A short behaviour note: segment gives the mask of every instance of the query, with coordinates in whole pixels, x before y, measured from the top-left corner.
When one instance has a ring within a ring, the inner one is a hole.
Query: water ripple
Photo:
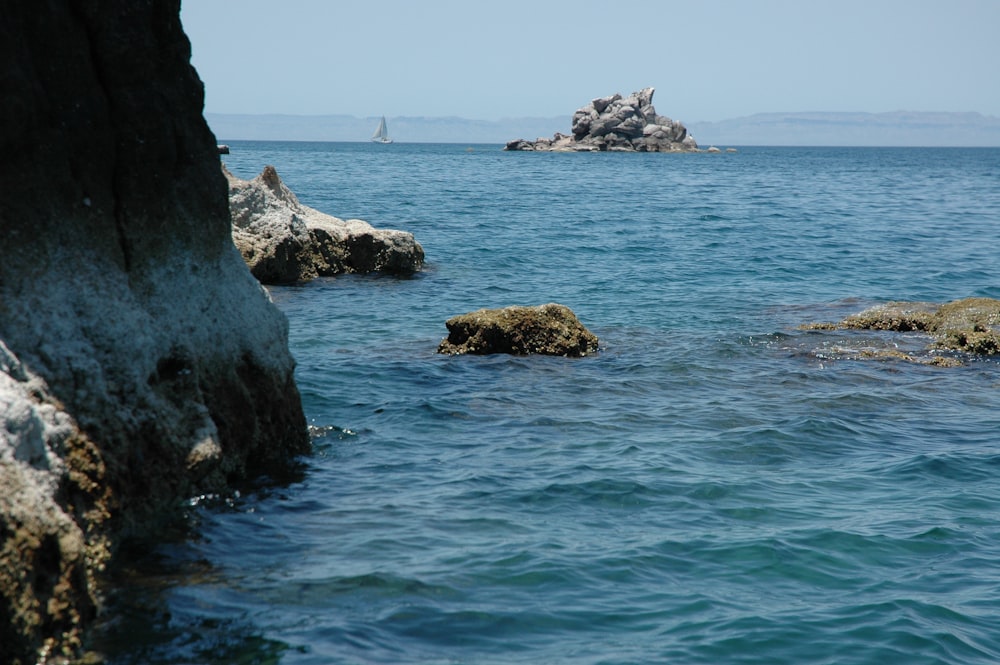
[[[348,275],[269,291],[290,322],[290,341],[315,448],[300,481],[220,502],[194,502],[200,537],[155,551],[157,565],[129,577],[122,622],[104,637],[111,663],[626,663],[923,663],[963,665],[1000,662],[995,602],[1000,593],[1000,371],[992,358],[948,368],[860,360],[864,348],[920,349],[927,339],[797,329],[803,322],[834,321],[888,299],[944,301],[968,295],[996,295],[1000,258],[988,242],[1000,217],[1000,150],[744,149],[734,155],[534,155],[450,146],[394,145],[392,153],[352,144],[234,144],[229,167],[246,178],[272,162],[302,201],[336,215],[413,231],[428,252],[428,271],[411,279]],[[601,353],[584,359],[437,356],[446,318],[475,308],[562,301],[601,337]]]

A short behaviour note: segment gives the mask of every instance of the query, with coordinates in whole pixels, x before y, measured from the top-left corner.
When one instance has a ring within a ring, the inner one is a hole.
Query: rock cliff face
[[[588,105],[576,111],[573,117],[571,135],[557,133],[552,139],[540,138],[534,141],[519,139],[509,142],[505,150],[546,151],[613,151],[636,152],[689,152],[698,150],[698,145],[681,122],[657,114],[652,102],[654,88],[650,87],[623,98],[620,94],[595,99]]]
[[[100,599],[93,582],[121,534],[145,529],[149,518],[191,494],[223,490],[231,482],[263,469],[287,469],[293,456],[308,450],[308,439],[287,345],[287,323],[247,269],[231,240],[225,177],[221,174],[215,140],[201,116],[203,93],[179,19],[179,0],[22,0],[5,3],[0,29],[0,223],[3,259],[0,263],[0,641],[4,663],[27,663],[73,655]]]
[[[342,220],[301,204],[293,193],[284,185],[273,166],[267,166],[258,177],[248,181],[237,178],[223,168],[228,181],[233,240],[254,276],[264,283],[284,283],[308,280],[316,277],[350,273],[382,272],[404,274],[419,271],[423,264],[424,252],[411,233],[396,230],[376,229],[362,220]]]

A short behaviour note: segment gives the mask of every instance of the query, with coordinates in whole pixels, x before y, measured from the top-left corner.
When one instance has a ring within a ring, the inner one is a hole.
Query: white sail
[[[385,143],[391,143],[392,139],[388,137],[387,125],[385,117],[383,115],[378,126],[371,138],[372,142]]]

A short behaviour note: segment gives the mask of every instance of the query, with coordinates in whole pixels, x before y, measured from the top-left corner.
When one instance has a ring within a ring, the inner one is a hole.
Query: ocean
[[[723,154],[568,154],[503,152],[500,145],[232,142],[227,168],[248,179],[270,163],[303,203],[330,214],[413,232],[426,251],[427,269],[411,277],[345,275],[268,289],[290,324],[290,344],[315,449],[298,476],[279,484],[263,482],[235,497],[191,497],[190,530],[132,556],[93,646],[113,663],[450,664],[971,664],[1000,662],[1000,358],[963,356],[960,368],[861,357],[871,347],[927,354],[923,335],[801,329],[892,300],[943,302],[973,296],[1000,298],[1000,149],[743,147]],[[446,319],[478,308],[563,303],[601,340],[601,352],[584,358],[438,355]]]

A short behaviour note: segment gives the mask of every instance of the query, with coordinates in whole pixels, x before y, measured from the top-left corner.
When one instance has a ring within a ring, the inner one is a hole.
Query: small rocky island
[[[617,93],[613,95],[596,99],[575,112],[572,121],[571,135],[556,133],[552,139],[540,138],[534,141],[519,139],[508,142],[504,149],[510,151],[571,151],[660,152],[698,152],[698,145],[681,122],[657,114],[652,102],[655,88],[649,87],[625,97]]]

